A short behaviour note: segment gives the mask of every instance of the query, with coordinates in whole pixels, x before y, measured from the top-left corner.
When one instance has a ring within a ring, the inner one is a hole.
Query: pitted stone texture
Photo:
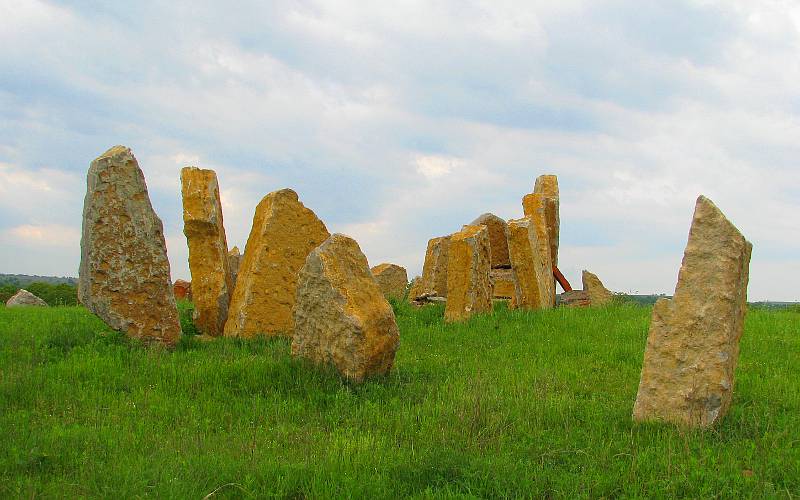
[[[490,272],[490,278],[493,289],[493,299],[510,299],[514,302],[516,295],[516,279],[514,269],[492,269]]]
[[[535,180],[534,193],[542,194],[545,204],[545,214],[550,247],[550,256],[553,267],[558,265],[559,234],[560,230],[560,221],[559,208],[560,202],[557,176],[553,175],[541,175]]]
[[[465,226],[460,232],[453,234],[450,240],[447,275],[447,299],[445,311],[445,321],[459,321],[469,319],[474,313],[491,312],[492,308],[492,288],[490,280],[490,253],[488,231],[485,226]]]
[[[697,202],[673,300],[661,298],[654,306],[639,388],[633,414],[636,421],[656,420],[692,426],[706,427],[715,424],[727,413],[732,400],[735,370],[739,353],[739,341],[742,334],[746,307],[749,264],[752,246],[710,200],[701,195]]]
[[[590,300],[592,306],[601,306],[612,302],[614,296],[612,292],[607,289],[596,275],[588,271],[584,270],[582,273],[582,281],[583,289],[589,294]]]
[[[447,297],[447,278],[448,260],[450,241],[451,236],[432,238],[428,243],[423,269],[422,277],[412,289],[409,295],[409,300],[413,301],[422,298],[430,296]]]
[[[236,245],[228,253],[228,263],[229,271],[231,276],[231,280],[235,290],[235,285],[237,280],[239,271],[243,257],[240,253],[240,251]]]
[[[20,289],[11,297],[6,301],[6,307],[22,307],[27,306],[44,307],[48,307],[48,304],[42,299],[30,292],[24,289]]]
[[[254,219],[239,272],[225,327],[225,335],[235,337],[252,337],[259,334],[274,336],[278,335],[291,336],[294,325],[292,311],[295,301],[298,271],[304,264],[309,253],[329,237],[329,233],[321,220],[300,202],[296,193],[288,188],[268,194],[263,198],[256,208]]]
[[[515,306],[524,309],[540,309],[551,308],[553,304],[550,294],[553,273],[543,264],[539,251],[540,247],[534,222],[530,216],[520,219],[510,220],[508,224],[509,232],[509,251],[512,265],[515,272],[517,289],[516,294]]]
[[[191,291],[191,282],[179,279],[174,282],[173,287],[173,293],[176,300],[192,300]]]
[[[511,263],[509,258],[508,239],[508,229],[506,221],[495,215],[490,213],[485,213],[469,224],[477,227],[482,225],[486,226],[489,234],[491,261],[491,268],[511,268]]]
[[[591,306],[591,301],[589,295],[589,293],[584,290],[573,290],[571,291],[565,292],[557,296],[557,303],[559,307],[587,307]]]
[[[391,369],[399,342],[399,332],[393,311],[371,273],[366,259],[355,240],[341,234],[335,234],[310,253],[299,274],[294,315],[295,328],[292,343],[292,355],[309,359],[315,363],[333,365],[344,378],[359,382],[370,376],[387,374]]]
[[[177,310],[173,293],[162,223],[152,208],[143,174],[131,150],[123,146],[114,146],[91,163],[87,177],[87,193],[84,201],[78,295],[81,303],[111,327],[146,342],[158,342],[173,346],[181,334]]]
[[[389,263],[382,263],[372,268],[371,271],[379,287],[386,298],[403,299],[405,295],[408,284],[407,272],[406,269],[398,265]]]
[[[201,333],[212,336],[219,336],[223,334],[233,287],[229,268],[227,244],[217,178],[213,170],[186,167],[181,170],[184,230],[189,250],[189,266],[192,277],[194,312],[194,323]]]
[[[538,247],[538,251],[541,261],[543,269],[543,273],[549,273],[552,278],[553,268],[551,253],[550,237],[547,223],[546,210],[547,202],[545,196],[540,193],[534,193],[525,196],[523,199],[523,209],[525,216],[530,218],[534,226]],[[547,302],[551,307],[555,305],[556,291],[555,278],[548,281],[545,295]]]

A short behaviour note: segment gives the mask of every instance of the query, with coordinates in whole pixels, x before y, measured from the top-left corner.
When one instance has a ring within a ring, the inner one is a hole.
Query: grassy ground
[[[502,310],[460,325],[444,325],[441,308],[435,306],[416,311],[402,305],[398,311],[402,344],[391,376],[353,388],[328,371],[318,370],[291,359],[287,340],[195,342],[190,336],[173,352],[131,345],[81,308],[0,310],[0,497],[129,497],[146,496],[200,498],[214,491],[214,497],[485,497],[508,496],[788,497],[800,494],[800,313],[752,310],[747,318],[733,409],[716,430],[687,432],[667,425],[633,425],[630,416],[637,387],[651,309],[633,305],[527,313]]]

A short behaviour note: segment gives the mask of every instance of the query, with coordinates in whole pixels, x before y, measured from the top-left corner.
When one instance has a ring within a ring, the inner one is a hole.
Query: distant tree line
[[[73,284],[67,283],[53,284],[41,282],[34,282],[26,284],[23,287],[18,280],[10,279],[4,279],[2,284],[0,284],[0,300],[3,304],[21,288],[23,288],[37,296],[46,302],[49,306],[72,306],[77,305],[77,287]]]

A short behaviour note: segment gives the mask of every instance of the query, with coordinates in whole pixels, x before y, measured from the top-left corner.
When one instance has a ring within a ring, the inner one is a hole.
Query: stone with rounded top
[[[466,226],[459,232],[452,235],[450,239],[447,274],[447,298],[445,312],[445,320],[449,322],[466,320],[475,313],[492,312],[492,289],[490,277],[490,252],[488,231],[484,225],[480,226]]]
[[[379,287],[387,298],[399,299],[403,299],[408,285],[407,270],[401,266],[389,263],[382,263],[370,269]]]
[[[179,279],[174,282],[173,286],[173,290],[174,296],[176,300],[192,300],[191,291],[191,282]]]
[[[447,297],[447,278],[448,258],[450,241],[451,235],[433,238],[428,243],[423,268],[423,274],[410,290],[409,295],[409,300],[414,301],[430,297]]]
[[[491,260],[491,268],[511,268],[511,263],[509,258],[508,237],[508,229],[506,221],[495,215],[490,213],[484,213],[468,225],[478,226],[482,225],[486,226],[489,236]]]

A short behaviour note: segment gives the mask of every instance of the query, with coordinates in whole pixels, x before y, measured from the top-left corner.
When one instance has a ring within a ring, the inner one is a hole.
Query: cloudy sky
[[[179,169],[189,164],[218,171],[229,245],[245,245],[255,205],[268,192],[291,186],[333,231],[355,236],[372,264],[388,261],[406,266],[412,275],[420,271],[428,238],[452,232],[486,211],[508,219],[521,216],[521,200],[541,173],[558,174],[561,190],[561,268],[579,286],[581,268],[595,271],[613,290],[644,293],[673,291],[696,196],[703,193],[712,199],[753,243],[750,299],[800,300],[800,4],[793,0],[583,0],[461,1],[135,2],[0,0],[0,272],[76,276],[86,170],[91,160],[116,143],[132,147],[146,176],[152,201],[165,226],[173,278],[188,278],[187,249],[182,232]]]

